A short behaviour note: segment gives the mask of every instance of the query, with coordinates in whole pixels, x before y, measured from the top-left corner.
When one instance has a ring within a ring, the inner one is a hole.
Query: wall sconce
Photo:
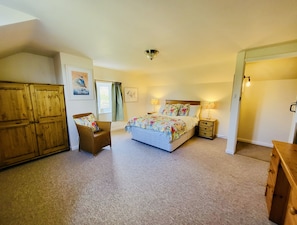
[[[145,50],[145,55],[146,53],[147,58],[151,60],[159,54],[159,51],[155,49],[147,49],[149,50]]]
[[[211,119],[211,111],[210,113],[211,109],[214,109],[215,107],[215,102],[207,102],[205,106],[206,109],[208,109],[208,115],[207,119]]]
[[[159,105],[159,99],[151,99],[151,105],[153,105],[154,109],[153,108],[154,111],[152,112],[156,112],[156,105]]]
[[[244,74],[244,79],[247,78],[248,80],[246,83],[246,87],[250,87],[251,83],[250,80],[250,76],[245,76]]]

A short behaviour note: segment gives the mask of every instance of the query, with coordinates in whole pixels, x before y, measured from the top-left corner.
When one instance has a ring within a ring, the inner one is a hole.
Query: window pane
[[[106,109],[110,108],[110,102],[109,89],[110,88],[101,86],[100,89],[100,108],[102,109]]]

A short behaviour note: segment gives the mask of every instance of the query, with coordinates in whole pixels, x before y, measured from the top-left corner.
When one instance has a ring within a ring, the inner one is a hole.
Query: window
[[[112,83],[110,82],[104,82],[96,81],[96,88],[98,111],[99,114],[110,113],[112,112],[112,102],[111,91]]]

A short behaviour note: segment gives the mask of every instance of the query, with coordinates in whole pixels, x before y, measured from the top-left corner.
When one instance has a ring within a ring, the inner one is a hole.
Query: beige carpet
[[[270,162],[270,155],[272,151],[272,148],[257,145],[238,141],[237,143],[236,150],[236,154],[237,154],[253,158],[261,160],[268,162]]]
[[[88,153],[75,151],[71,151],[62,153],[4,170],[0,172],[0,224],[11,225],[19,224],[28,225],[67,225],[76,224],[80,225],[113,224],[139,225],[146,224],[158,225],[179,224],[214,225],[268,225],[273,223],[268,220],[264,194],[267,176],[267,168],[270,163],[239,155],[229,155],[225,153],[226,140],[218,138],[211,140],[194,137],[173,153],[169,153],[131,140],[130,135],[122,131],[112,132],[112,151],[108,147],[95,157]]]

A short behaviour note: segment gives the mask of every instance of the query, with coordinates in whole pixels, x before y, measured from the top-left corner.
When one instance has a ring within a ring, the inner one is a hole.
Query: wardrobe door
[[[0,168],[19,162],[26,161],[38,155],[35,132],[34,122],[29,89],[29,84],[10,83],[0,82]]]
[[[45,155],[69,149],[68,139],[68,135],[66,122],[66,118],[63,86],[57,85],[44,85],[32,84],[30,87],[31,94],[33,107],[37,138],[37,142],[40,155]]]

